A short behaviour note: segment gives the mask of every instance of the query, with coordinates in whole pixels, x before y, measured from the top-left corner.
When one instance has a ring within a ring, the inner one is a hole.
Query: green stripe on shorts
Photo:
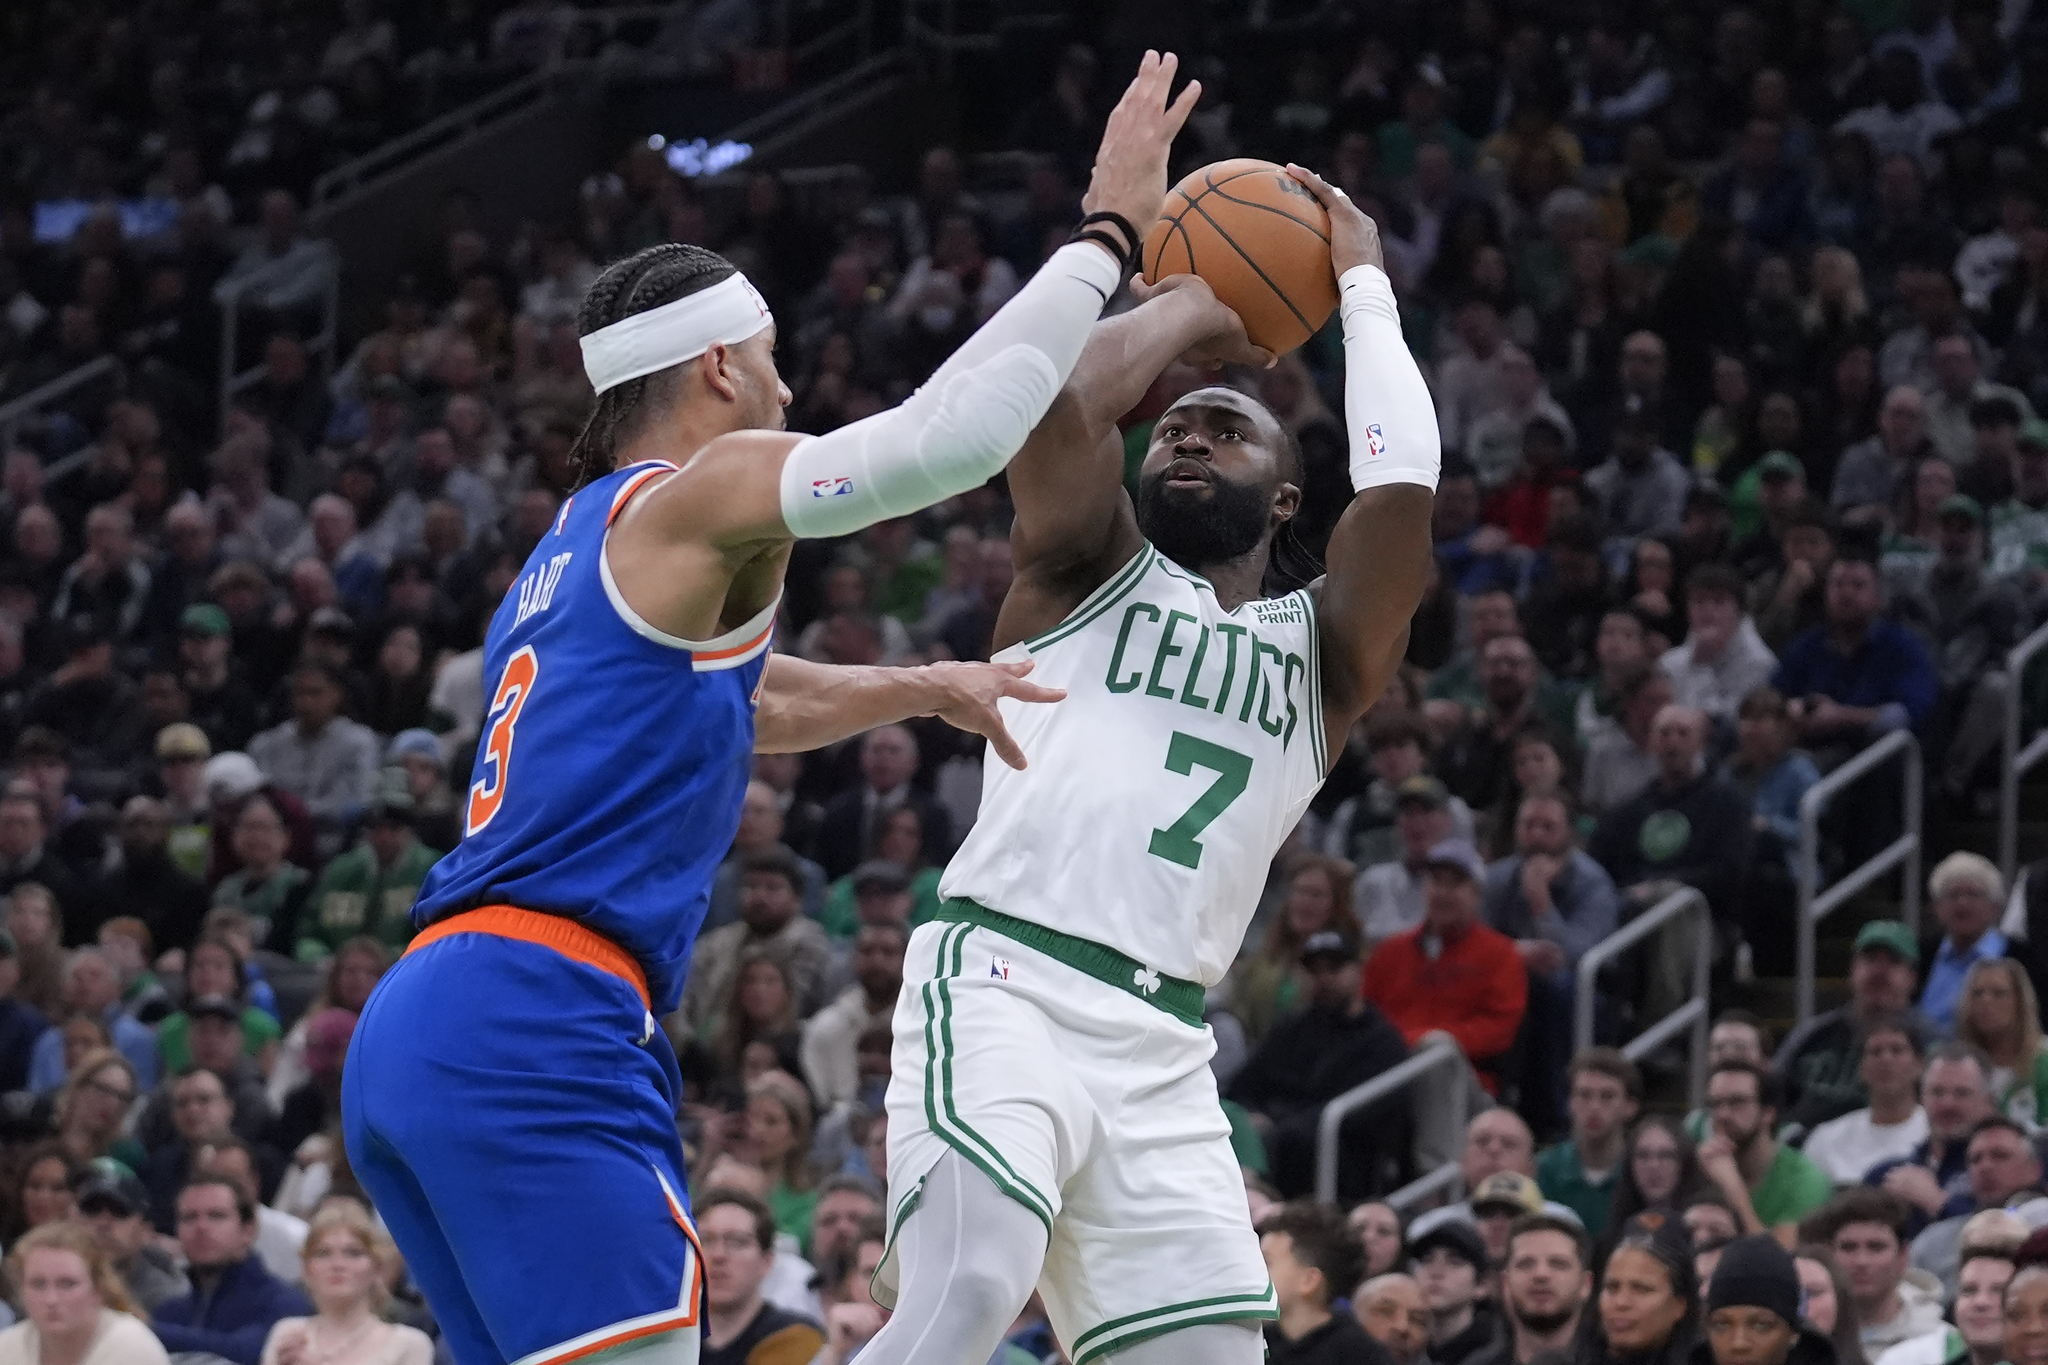
[[[1223,1296],[1175,1304],[1130,1315],[1098,1325],[1077,1337],[1073,1349],[1074,1365],[1087,1365],[1093,1360],[1155,1336],[1188,1327],[1231,1321],[1274,1319],[1278,1317],[1277,1297],[1270,1283],[1262,1293]]]
[[[952,1072],[952,1002],[947,977],[959,973],[964,940],[974,926],[954,923],[941,935],[935,967],[939,974],[921,988],[926,1016],[924,1033],[927,1049],[925,1084],[925,1111],[930,1129],[988,1176],[1002,1192],[1017,1200],[1044,1222],[1050,1235],[1052,1224],[1052,1203],[1014,1170],[997,1148],[962,1119],[954,1102]],[[949,949],[952,957],[951,973],[946,972]]]

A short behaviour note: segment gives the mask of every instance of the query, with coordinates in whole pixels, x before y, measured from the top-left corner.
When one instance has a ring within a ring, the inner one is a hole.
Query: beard
[[[1545,1313],[1532,1313],[1524,1311],[1518,1306],[1512,1306],[1515,1319],[1524,1328],[1536,1335],[1547,1335],[1563,1329],[1572,1319],[1579,1308],[1574,1306],[1557,1311]]]
[[[1192,568],[1236,560],[1256,548],[1265,536],[1271,519],[1270,500],[1265,490],[1211,475],[1211,493],[1205,497],[1197,490],[1166,487],[1166,468],[1140,482],[1136,508],[1138,528],[1162,555],[1183,567]]]

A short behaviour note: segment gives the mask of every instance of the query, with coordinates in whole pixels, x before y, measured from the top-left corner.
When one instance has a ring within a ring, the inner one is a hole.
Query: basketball
[[[1296,349],[1324,325],[1339,301],[1331,260],[1328,213],[1307,188],[1274,163],[1245,157],[1216,162],[1191,173],[1169,192],[1163,213],[1142,244],[1141,263],[1148,284],[1172,274],[1195,273],[1242,319],[1250,341],[1278,356]]]

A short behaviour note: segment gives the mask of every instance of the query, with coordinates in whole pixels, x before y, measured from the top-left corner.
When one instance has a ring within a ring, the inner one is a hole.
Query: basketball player
[[[599,400],[577,449],[589,481],[565,504],[492,621],[485,646],[489,709],[464,813],[465,838],[421,887],[413,946],[369,1001],[355,1036],[342,1099],[349,1157],[427,1295],[460,1365],[539,1365],[632,1353],[653,1365],[693,1365],[703,1264],[685,1206],[676,1060],[654,1018],[675,1008],[715,867],[734,836],[753,749],[807,749],[909,714],[935,713],[989,732],[998,753],[1022,761],[991,711],[997,696],[1043,701],[1059,694],[1021,682],[1021,667],[838,671],[767,655],[792,539],[843,534],[977,487],[1007,463],[1058,393],[1137,244],[1124,219],[1150,223],[1164,199],[1168,146],[1200,91],[1192,84],[1169,106],[1174,61],[1151,53],[1108,122],[1085,207],[1115,233],[1090,223],[903,406],[815,439],[784,434],[773,321],[746,280],[717,255],[687,246],[655,247],[610,267],[592,286],[579,319],[585,363]]]
[[[1098,325],[1064,391],[1010,469],[1017,576],[997,619],[998,660],[1034,662],[1037,678],[1067,690],[1057,708],[1002,708],[1033,761],[1022,774],[989,764],[978,822],[943,877],[944,911],[910,940],[887,1103],[891,1241],[876,1283],[895,1315],[862,1355],[863,1365],[959,1365],[986,1360],[1036,1285],[1073,1365],[1256,1365],[1264,1352],[1257,1322],[1278,1313],[1211,1074],[1202,998],[1231,965],[1273,859],[1361,715],[1395,669],[1430,569],[1430,511],[1441,455],[1431,397],[1403,342],[1374,224],[1319,177],[1288,169],[1330,209],[1332,260],[1341,285],[1353,497],[1331,536],[1327,576],[1278,598],[1261,596],[1275,534],[1299,510],[1299,451],[1270,410],[1230,388],[1197,389],[1161,415],[1141,468],[1136,506],[1123,490],[1116,420],[1182,350],[1204,361],[1206,284],[1189,276],[1164,281],[1138,309]]]

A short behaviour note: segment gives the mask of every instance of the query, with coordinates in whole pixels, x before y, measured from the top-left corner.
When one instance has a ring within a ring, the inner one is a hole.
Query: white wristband
[[[1101,245],[1087,241],[1065,243],[1047,259],[1044,269],[1057,269],[1070,277],[1090,284],[1102,294],[1104,305],[1115,294],[1123,281],[1123,263]]]
[[[781,500],[785,526],[800,538],[839,536],[896,516],[906,515],[977,487],[1004,468],[1048,411],[1078,360],[1100,310],[1122,283],[1121,263],[1098,245],[1083,242],[1064,245],[902,405],[795,445],[782,466]]]
[[[1433,399],[1401,333],[1398,309],[1389,278],[1379,267],[1367,264],[1349,268],[1339,280],[1346,362],[1345,413],[1351,446],[1349,466],[1353,487],[1358,491],[1393,483],[1414,483],[1435,491],[1441,471],[1441,443]]]

